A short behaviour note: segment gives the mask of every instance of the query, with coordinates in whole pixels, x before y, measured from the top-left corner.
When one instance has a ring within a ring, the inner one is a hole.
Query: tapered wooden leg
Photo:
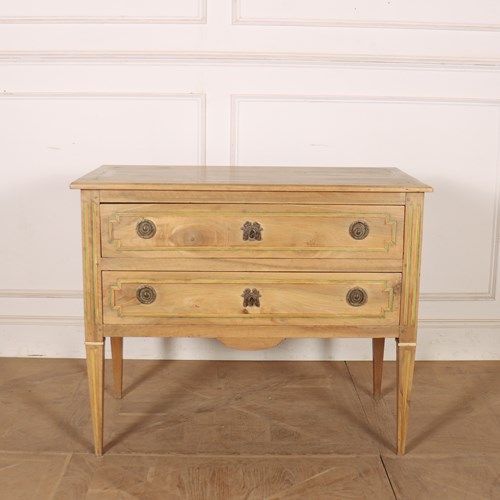
[[[123,372],[123,337],[111,337],[112,368],[113,368],[114,393],[114,397],[118,399],[122,399]]]
[[[89,387],[91,413],[92,419],[94,439],[95,454],[101,457],[103,450],[103,425],[104,369],[104,340],[101,342],[86,342],[87,368]]]
[[[373,365],[373,397],[378,400],[381,396],[381,389],[383,369],[384,350],[385,344],[385,338],[373,338],[372,341]]]
[[[399,342],[397,348],[397,452],[399,456],[405,453],[408,423],[410,400],[413,378],[415,357],[416,343],[403,343]]]
[[[397,452],[400,456],[405,453],[408,424],[409,408],[414,369],[418,322],[419,288],[420,267],[422,240],[423,206],[423,193],[406,193],[403,259],[403,276],[401,290],[400,333],[397,343]]]

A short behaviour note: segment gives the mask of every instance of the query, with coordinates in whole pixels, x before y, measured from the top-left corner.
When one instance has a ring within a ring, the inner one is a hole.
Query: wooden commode
[[[111,337],[115,396],[121,398],[123,336],[216,338],[226,345],[237,349],[261,349],[275,346],[286,338],[371,338],[373,343],[373,397],[380,398],[385,338],[397,339],[397,452],[404,454],[417,335],[417,318],[424,193],[433,189],[395,168],[204,167],[192,166],[103,166],[72,183],[70,187],[81,189],[83,240],[85,332],[89,386],[96,455],[103,454],[104,338]]]

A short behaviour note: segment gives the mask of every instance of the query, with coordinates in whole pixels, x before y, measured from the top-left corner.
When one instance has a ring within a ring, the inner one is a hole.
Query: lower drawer
[[[399,325],[401,273],[286,273],[222,272],[210,273],[111,271],[104,271],[103,276],[103,315],[105,324],[207,324],[261,326],[270,325]]]

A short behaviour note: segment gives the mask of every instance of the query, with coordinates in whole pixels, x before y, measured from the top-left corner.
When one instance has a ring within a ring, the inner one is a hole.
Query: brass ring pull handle
[[[243,307],[260,307],[260,297],[262,297],[258,289],[254,288],[253,289],[247,288],[246,288],[241,296],[242,298],[243,296]]]
[[[367,293],[364,289],[359,287],[356,287],[349,290],[346,296],[347,303],[352,306],[355,307],[363,306],[367,301]]]
[[[157,295],[155,290],[153,287],[145,285],[138,288],[136,292],[136,297],[139,302],[143,304],[149,304],[153,303],[156,299]]]
[[[261,241],[262,237],[261,233],[263,230],[262,226],[258,222],[254,222],[246,221],[241,228],[243,232],[243,241]]]
[[[369,227],[367,223],[363,221],[359,220],[352,223],[349,228],[349,232],[351,237],[356,240],[363,240],[368,236],[369,232]]]
[[[153,221],[147,219],[143,219],[137,223],[136,227],[136,231],[139,237],[145,239],[149,239],[153,237],[156,233],[156,227]]]

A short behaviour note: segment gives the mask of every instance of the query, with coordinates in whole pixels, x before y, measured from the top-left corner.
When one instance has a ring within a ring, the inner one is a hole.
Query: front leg
[[[104,338],[102,342],[86,342],[87,371],[88,375],[90,402],[93,429],[95,453],[98,456],[102,456],[103,450],[103,423],[104,389]]]
[[[103,447],[103,406],[104,384],[104,338],[102,332],[102,306],[100,260],[100,204],[100,195],[98,191],[81,190],[82,210],[82,234],[84,293],[85,341],[91,412],[94,435],[95,452],[98,456],[102,455]]]
[[[417,338],[420,266],[422,239],[423,205],[423,193],[407,193],[405,211],[404,253],[400,321],[400,334],[397,340],[397,452],[400,456],[405,453],[410,400],[413,378]]]
[[[397,451],[398,455],[404,455],[406,446],[410,401],[413,378],[416,346],[416,343],[408,343],[398,342],[397,347]]]

